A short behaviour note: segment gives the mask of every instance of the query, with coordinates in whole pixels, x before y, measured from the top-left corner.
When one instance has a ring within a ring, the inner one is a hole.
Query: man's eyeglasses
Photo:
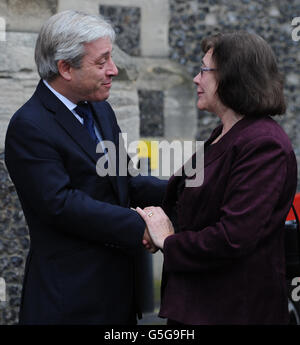
[[[206,67],[201,66],[200,69],[201,78],[203,76],[203,72],[210,71],[216,71],[217,69],[216,68],[212,68]]]

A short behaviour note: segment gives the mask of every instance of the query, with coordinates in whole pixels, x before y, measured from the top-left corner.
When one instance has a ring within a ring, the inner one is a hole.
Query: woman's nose
[[[201,73],[197,74],[194,78],[193,81],[195,84],[199,84],[199,80],[201,76]]]

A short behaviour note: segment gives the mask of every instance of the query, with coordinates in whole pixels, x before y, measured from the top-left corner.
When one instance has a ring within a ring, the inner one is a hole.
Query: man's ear
[[[69,63],[64,60],[59,60],[57,63],[58,71],[62,78],[68,81],[70,81],[72,79],[71,76],[71,68],[72,68]]]

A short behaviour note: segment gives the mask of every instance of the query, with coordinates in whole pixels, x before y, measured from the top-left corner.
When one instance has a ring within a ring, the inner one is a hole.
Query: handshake
[[[172,224],[170,220],[163,210],[159,207],[150,206],[152,207],[147,207],[142,210],[141,208],[137,207],[136,210],[139,214],[144,220],[146,224],[146,228],[144,233],[143,242],[144,247],[151,253],[155,253],[159,249],[163,249],[165,239],[169,236],[174,234],[174,229]]]

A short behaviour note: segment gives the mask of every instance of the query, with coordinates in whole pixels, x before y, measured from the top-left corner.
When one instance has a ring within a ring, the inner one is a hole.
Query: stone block
[[[137,67],[138,71],[137,87],[140,89],[167,90],[178,85],[181,85],[187,82],[191,83],[192,79],[188,74],[185,68],[178,64],[170,60],[162,58],[135,58],[134,60]]]
[[[0,78],[0,88],[2,91],[0,94],[0,152],[4,151],[4,144],[7,127],[11,117],[31,96],[35,89],[38,82],[39,78],[34,79],[30,80],[19,80],[12,78]]]
[[[141,43],[141,56],[158,57],[167,57],[169,53],[168,34],[169,24],[169,6],[168,1],[154,0],[100,0],[100,5],[137,7],[141,8],[141,31],[140,35]],[[88,2],[93,2],[93,0],[88,0]]]
[[[15,32],[8,32],[6,36],[6,42],[0,42],[0,62],[1,60],[0,68],[0,72],[3,76],[3,72],[12,73],[23,72],[21,71],[31,72],[36,71],[36,68],[34,60],[34,50],[35,44],[37,37],[37,33]]]
[[[118,120],[118,123],[121,129],[122,133],[126,133],[127,135],[127,147],[128,149],[128,145],[132,145],[133,143],[137,143],[140,137],[139,136],[139,119],[138,117],[126,118],[124,117],[120,120]]]
[[[164,137],[164,95],[162,91],[148,90],[138,90],[139,99],[140,119],[140,134],[142,137],[157,136]]]
[[[15,31],[34,32],[38,32],[41,26],[49,17],[57,12],[57,4],[58,0],[7,0],[1,2],[0,7],[0,13],[6,20],[7,31]]]
[[[83,1],[65,0],[58,0],[58,8],[57,12],[61,12],[61,11],[73,9],[74,10],[81,11],[92,14],[98,14],[99,12],[99,5],[101,4],[101,0],[87,0]]]
[[[139,139],[139,115],[138,98],[137,91],[135,83],[130,82],[126,82],[114,81],[108,101],[114,110],[119,124],[122,131],[128,134],[128,142],[135,141]]]
[[[114,78],[114,80],[123,81],[134,81],[136,80],[138,76],[138,72],[137,67],[133,59],[127,54],[123,51],[115,44],[113,48],[112,56],[114,61],[118,68],[119,72],[118,76]]]
[[[167,57],[169,53],[169,42],[168,38],[169,30],[169,5],[168,1],[154,0],[151,1],[147,0],[143,0],[142,11],[141,40],[141,47],[143,56],[154,57]]]
[[[0,68],[0,86],[2,91],[0,94],[0,151],[4,149],[4,141],[7,127],[10,119],[17,109],[23,105],[31,96],[34,91],[39,78],[34,61],[34,48],[37,36],[36,33],[7,32],[7,41],[0,43],[2,49],[0,49],[0,59],[1,63]]]
[[[154,0],[95,0],[86,0],[83,2],[71,0],[58,0],[58,11],[69,9],[79,10],[94,14],[99,13],[99,6],[113,6],[136,7],[141,9],[140,36],[141,48],[140,46],[142,56],[157,57],[167,57],[169,53],[169,40],[168,36],[169,32],[169,6],[168,1]]]
[[[141,51],[140,46],[140,37],[141,9],[138,7],[112,6],[100,5],[100,14],[109,19],[114,27],[116,34],[116,42],[119,47],[128,54],[134,56],[139,56]]]
[[[191,140],[195,139],[197,124],[196,99],[195,88],[191,77],[183,67],[178,64],[166,59],[135,58],[137,64],[139,75],[138,73],[137,86],[138,90],[143,90],[162,91],[164,94],[164,102],[162,111],[164,118],[164,129],[163,133],[150,132],[150,127],[145,123],[143,123],[143,117],[141,117],[141,128],[146,127],[148,132],[140,135],[155,136],[163,136],[168,140],[183,138]],[[152,117],[152,121],[160,121],[157,117],[157,110],[156,115]],[[151,104],[147,107],[155,106],[155,101]]]
[[[165,101],[165,138],[170,140],[177,139],[195,140],[196,135],[197,131],[197,119],[195,105],[194,103],[186,104],[184,101],[184,96],[177,91],[171,90],[170,92],[166,92]],[[174,97],[178,97],[178,102],[175,106]]]
[[[6,304],[3,309],[0,304],[0,325],[15,324],[18,320],[18,316],[21,294],[21,287],[23,276],[25,259],[28,251],[28,232],[24,217],[19,216],[23,214],[19,200],[8,174],[3,161],[3,155],[0,155],[0,207],[1,211],[0,216],[0,267],[1,277],[6,281]]]

